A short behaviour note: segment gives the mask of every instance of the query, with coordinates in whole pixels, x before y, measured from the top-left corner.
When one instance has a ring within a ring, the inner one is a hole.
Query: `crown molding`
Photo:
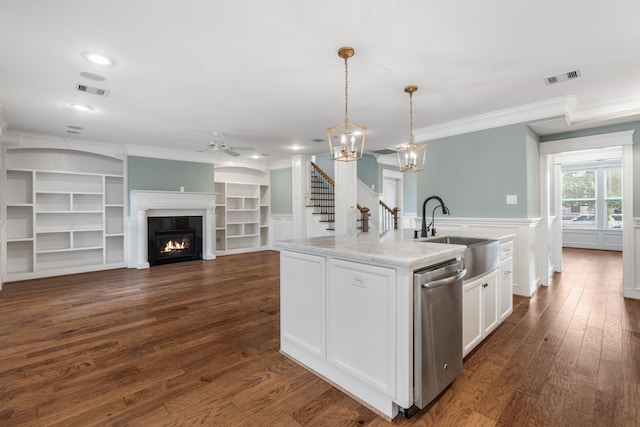
[[[377,154],[372,155],[375,157],[378,163],[379,164],[383,164],[385,165],[398,167],[398,158],[396,154],[387,154],[383,155]]]
[[[202,155],[202,153],[192,153],[158,147],[153,147],[138,145],[130,145],[125,145],[126,154],[130,156],[164,159],[165,160],[175,160],[202,163],[213,164],[215,159],[212,157]]]
[[[73,141],[60,137],[48,135],[7,130],[1,133],[1,144],[8,149],[57,149],[72,150],[88,152],[122,159],[126,156],[125,147],[115,144],[102,143],[88,140],[74,139]]]
[[[564,96],[482,114],[418,129],[413,132],[416,141],[421,142],[509,125],[556,118],[564,118],[568,126],[574,126],[592,123],[603,123],[619,119],[640,118],[640,97],[616,99],[596,104],[579,106],[574,95]]]
[[[422,142],[477,131],[515,124],[561,116],[567,117],[575,107],[576,101],[574,96],[569,95],[555,98],[495,111],[448,122],[415,130],[414,135],[416,142]]]
[[[576,125],[630,117],[635,116],[640,116],[640,98],[636,97],[634,98],[623,98],[609,101],[597,104],[593,104],[584,106],[576,106],[567,116],[568,122],[572,125]]]

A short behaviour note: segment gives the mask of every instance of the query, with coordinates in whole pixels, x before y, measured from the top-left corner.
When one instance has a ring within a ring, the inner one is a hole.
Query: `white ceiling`
[[[409,99],[402,89],[410,83],[420,87],[413,97],[414,129],[424,130],[461,119],[571,95],[575,101],[572,110],[580,127],[598,125],[601,119],[631,120],[640,109],[640,4],[637,0],[586,1],[582,0],[497,0],[475,1],[375,0],[271,0],[180,0],[55,0],[0,0],[0,98],[7,134],[36,133],[72,140],[143,146],[152,155],[157,149],[194,153],[210,140],[214,131],[223,132],[230,146],[253,146],[271,162],[299,153],[312,155],[327,151],[326,143],[311,142],[315,138],[326,138],[326,128],[344,120],[344,63],[336,54],[342,45],[354,46],[356,53],[349,61],[349,120],[368,127],[367,152],[403,143],[409,132]],[[554,85],[545,85],[543,78],[580,68],[583,77]],[[550,133],[574,128],[564,119],[538,124],[537,132]],[[112,57],[116,64],[104,68],[86,61],[82,54],[96,52]],[[107,98],[74,90],[79,83],[111,91]],[[89,104],[95,109],[87,114],[70,110],[71,103]],[[88,71],[103,76],[105,81],[92,81],[79,74]],[[68,133],[70,125],[83,127],[79,134]],[[294,153],[292,145],[303,147]]]

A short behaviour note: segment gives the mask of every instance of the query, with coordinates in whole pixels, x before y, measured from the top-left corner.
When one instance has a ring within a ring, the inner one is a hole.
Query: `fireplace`
[[[148,259],[150,265],[156,265],[186,261],[202,259],[202,216],[172,216],[170,217],[148,217]]]
[[[150,253],[155,253],[155,231],[159,229],[169,230],[196,229],[196,247],[197,259],[210,260],[215,259],[215,193],[138,190],[132,190],[130,194],[131,205],[130,226],[130,244],[128,258],[128,267],[133,268],[150,268]],[[170,224],[166,219],[160,228],[155,226],[156,218],[187,217],[197,219],[189,220],[187,225],[175,226]],[[151,245],[154,251],[150,252]],[[153,223],[148,223],[151,218]]]

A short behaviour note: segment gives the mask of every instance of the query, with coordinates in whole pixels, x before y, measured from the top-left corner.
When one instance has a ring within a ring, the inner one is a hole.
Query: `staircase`
[[[335,231],[335,219],[334,186],[334,181],[312,162],[311,177],[310,186],[311,184],[311,195],[308,207],[312,208],[312,215],[319,216],[318,222],[326,225],[326,230]]]
[[[324,225],[325,230],[329,232],[335,231],[335,197],[334,188],[335,184],[332,178],[319,168],[315,163],[311,162],[312,167],[311,170],[310,191],[311,195],[307,207],[312,210],[311,215],[318,217],[318,222]],[[357,221],[357,229],[366,233],[369,229],[369,209],[358,204],[357,207],[360,212],[360,217]]]

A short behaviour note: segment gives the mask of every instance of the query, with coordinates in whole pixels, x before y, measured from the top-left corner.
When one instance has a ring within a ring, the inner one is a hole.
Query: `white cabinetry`
[[[395,270],[340,260],[332,259],[329,262],[328,285],[328,358],[329,362],[369,385],[374,387],[387,394],[395,395],[395,335],[396,327]]]
[[[498,311],[498,271],[495,270],[491,272],[473,279],[463,284],[463,356],[467,354],[498,326],[499,322]]]
[[[265,184],[257,184],[226,182],[215,182],[216,199],[220,201],[216,206],[216,253],[220,255],[265,249],[269,244],[269,228],[268,224],[269,210],[269,186]]]
[[[281,334],[282,340],[291,342],[323,360],[326,358],[326,286],[325,276],[326,266],[325,257],[287,252],[281,252],[281,285],[280,289],[281,307]]]
[[[336,385],[389,414],[394,411],[391,402],[397,399],[397,389],[411,384],[398,383],[398,349],[400,338],[398,332],[399,317],[406,313],[397,313],[398,287],[397,270],[312,254],[306,254],[281,250],[281,351]]]
[[[499,267],[499,287],[498,291],[499,305],[499,321],[501,322],[505,320],[513,311],[513,242],[512,241],[501,244],[501,259]]]
[[[5,184],[5,217],[7,222],[3,240],[6,246],[4,262],[7,281],[119,267],[124,266],[124,188],[122,160],[78,151],[34,149],[7,149]]]

